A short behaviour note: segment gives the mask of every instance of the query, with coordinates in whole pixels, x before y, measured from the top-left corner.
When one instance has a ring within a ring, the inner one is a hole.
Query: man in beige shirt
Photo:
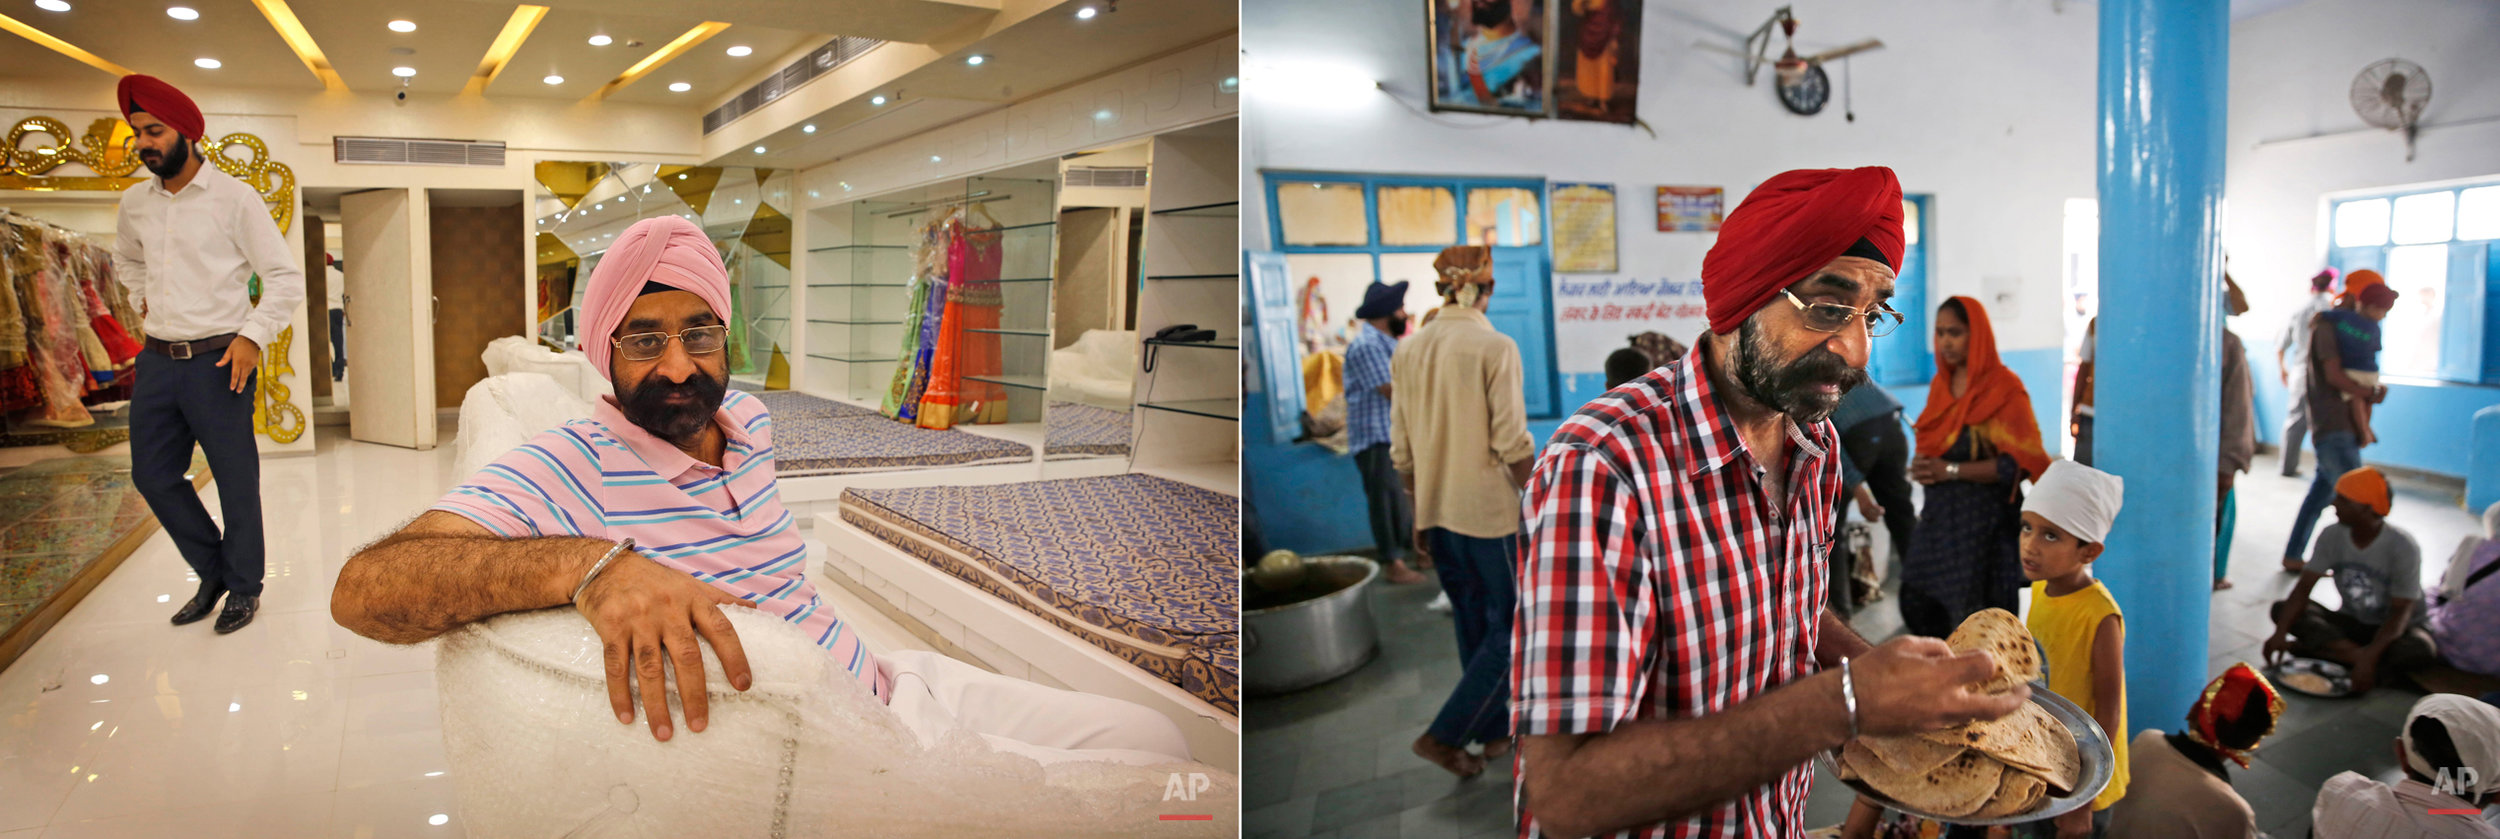
[[[2112,807],[2109,836],[2176,837],[2180,839],[2253,839],[2260,835],[2252,806],[2232,787],[2227,762],[2247,768],[2249,755],[2273,729],[2285,706],[2279,694],[2254,668],[2240,662],[2212,680],[2188,714],[2186,727],[2172,734],[2149,728],[2136,736],[2131,747],[2128,796]]]
[[[1488,247],[1446,248],[1434,264],[1442,275],[1436,286],[1445,302],[1426,325],[1403,342],[1392,363],[1391,460],[1415,497],[1416,546],[1429,552],[1452,603],[1464,672],[1430,728],[1413,743],[1415,753],[1464,778],[1508,752],[1510,643],[1517,590],[1513,575],[1521,506],[1519,492],[1527,478],[1536,446],[1525,427],[1521,359],[1514,340],[1495,330],[1484,314],[1494,291]],[[1485,744],[1483,757],[1466,750],[1470,743]]]

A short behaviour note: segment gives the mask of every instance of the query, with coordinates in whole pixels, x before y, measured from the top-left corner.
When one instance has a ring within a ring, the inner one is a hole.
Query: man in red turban
[[[195,146],[205,132],[203,116],[189,97],[157,78],[130,74],[120,81],[116,100],[136,135],[136,151],[156,180],[128,188],[121,196],[117,219],[116,268],[143,320],[144,350],[139,357],[130,421],[133,481],[200,580],[199,590],[171,619],[178,626],[201,620],[225,598],[214,629],[229,634],[252,621],[262,589],[265,559],[253,417],[262,348],[288,327],[305,294],[302,269],[258,190],[208,165]],[[204,453],[217,480],[223,513],[222,526],[209,516],[188,478],[195,445]],[[249,292],[252,276],[261,279],[262,295],[256,303]]]
[[[1959,656],[1936,638],[1903,638],[1873,648],[1827,608],[1827,544],[1842,483],[1840,436],[1827,419],[1845,391],[1863,381],[1869,342],[1900,322],[1886,307],[1904,246],[1900,187],[1887,168],[1785,172],[1764,183],[1731,213],[1702,269],[1711,328],[1684,357],[1607,392],[1562,424],[1540,456],[1526,491],[1527,534],[1519,563],[1514,712],[1525,835],[1802,836],[1812,757],[1859,735],[1906,735],[2009,714],[2027,700],[2028,688],[1981,693],[1997,666],[1984,651]]]

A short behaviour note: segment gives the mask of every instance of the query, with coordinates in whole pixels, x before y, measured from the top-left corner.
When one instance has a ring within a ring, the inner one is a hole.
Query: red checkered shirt
[[[1697,348],[1682,359],[1598,397],[1561,425],[1537,464],[1524,504],[1527,533],[1518,576],[1522,592],[1514,630],[1513,729],[1521,736],[1604,733],[1629,720],[1692,718],[1720,713],[1811,672],[1826,589],[1826,556],[1841,479],[1837,433],[1827,421],[1790,429],[1789,493],[1784,515],[1766,498],[1760,466],[1739,438],[1700,367],[1706,353]],[[1617,837],[1791,837],[1800,835],[1813,769],[1802,763],[1775,780],[1681,823],[1648,825],[1615,833]],[[1542,836],[1522,797],[1517,820],[1521,837]]]

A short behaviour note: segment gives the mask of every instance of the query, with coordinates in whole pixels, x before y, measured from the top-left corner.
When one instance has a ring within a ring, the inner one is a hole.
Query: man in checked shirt
[[[1728,216],[1701,272],[1710,330],[1683,359],[1601,395],[1563,424],[1537,461],[1527,492],[1515,641],[1513,729],[1520,738],[1516,817],[1522,837],[1801,836],[1813,756],[1859,734],[1900,734],[2001,717],[2028,701],[2028,688],[1991,696],[1973,690],[1996,669],[1987,653],[1956,655],[1936,639],[1902,638],[1873,648],[1826,608],[1827,552],[1840,487],[1839,436],[1826,419],[1847,389],[1863,381],[1869,342],[1901,321],[1886,305],[1904,247],[1901,188],[1889,168],[1788,171],[1765,182]]]

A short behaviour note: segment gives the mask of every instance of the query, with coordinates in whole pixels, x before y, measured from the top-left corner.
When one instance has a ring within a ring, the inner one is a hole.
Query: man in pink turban
[[[1904,638],[1873,648],[1827,607],[1827,548],[1842,484],[1840,436],[1827,419],[1847,390],[1862,381],[1870,342],[1900,322],[1887,306],[1903,249],[1901,190],[1890,169],[1785,172],[1766,181],[1730,214],[1701,268],[1710,328],[1682,358],[1612,389],[1568,418],[1541,453],[1525,490],[1526,534],[1518,565],[1513,714],[1523,835],[1792,836],[1804,834],[1811,757],[1859,735],[1912,734],[2011,713],[2026,700],[2026,688],[1991,695],[1978,688],[1996,669],[1986,652],[1957,656],[1939,640]]]
[[[132,480],[199,579],[197,593],[171,617],[175,625],[191,624],[218,610],[215,631],[224,635],[248,625],[256,613],[266,565],[254,417],[261,350],[289,325],[305,294],[302,270],[258,190],[212,166],[196,148],[205,131],[204,118],[192,100],[160,79],[130,74],[119,81],[117,102],[136,135],[134,143],[141,161],[156,178],[122,192],[117,213],[116,271],[143,317],[144,347],[139,356],[130,412]],[[216,478],[224,521],[212,519],[189,478],[195,447],[204,454]],[[257,303],[250,296],[250,281],[257,274],[263,290]]]
[[[771,416],[758,398],[728,389],[727,330],[734,328],[728,273],[704,230],[677,216],[638,221],[621,234],[593,270],[582,305],[584,352],[614,385],[589,418],[546,431],[493,462],[398,532],[360,551],[342,567],[332,601],[333,618],[356,633],[388,643],[415,643],[496,614],[572,605],[604,641],[610,703],[620,723],[633,722],[637,698],[656,739],[673,736],[663,669],[674,668],[687,730],[701,732],[709,722],[700,642],[713,647],[733,688],[745,691],[753,682],[745,654],[721,607],[757,608],[794,623],[867,691],[887,702],[907,726],[933,740],[942,729],[965,728],[1037,760],[1186,761],[1189,750],[1174,722],[1141,705],[1005,678],[924,650],[874,655],[806,579],[805,546],[775,486]]]

